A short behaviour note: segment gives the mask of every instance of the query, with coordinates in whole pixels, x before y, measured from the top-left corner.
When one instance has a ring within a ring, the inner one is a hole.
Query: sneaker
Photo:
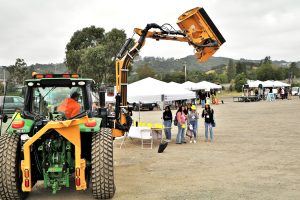
[[[175,143],[178,144],[182,144],[180,143]]]
[[[192,140],[190,140],[190,143],[192,143]]]
[[[194,143],[196,143],[196,140],[194,140]]]
[[[181,143],[186,143],[186,141],[182,141]]]

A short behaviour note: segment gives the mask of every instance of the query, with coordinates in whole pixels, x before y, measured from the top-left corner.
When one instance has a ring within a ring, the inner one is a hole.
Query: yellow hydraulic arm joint
[[[31,176],[32,172],[31,167],[30,146],[44,134],[50,129],[54,129],[56,131],[69,141],[75,146],[75,167],[76,171],[75,176],[75,182],[77,179],[76,190],[85,190],[87,187],[86,183],[85,174],[86,163],[85,159],[81,159],[81,148],[80,129],[80,125],[88,122],[89,120],[87,116],[79,119],[75,119],[63,121],[51,121],[49,122],[33,136],[23,145],[24,151],[24,160],[21,161],[21,167],[23,179],[22,186],[22,191],[26,192],[30,192],[32,189],[32,181]]]

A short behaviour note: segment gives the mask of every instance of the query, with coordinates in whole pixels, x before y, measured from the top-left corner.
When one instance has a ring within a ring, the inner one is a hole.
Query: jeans
[[[211,123],[206,123],[205,121],[205,139],[207,142],[208,138],[208,128],[210,132],[210,140],[212,143],[213,139],[213,132]]]
[[[197,139],[197,133],[198,125],[197,121],[190,121],[189,123],[192,125],[193,129],[194,140],[195,139]]]
[[[178,126],[178,133],[176,139],[176,143],[181,143],[185,142],[184,131],[185,133],[185,128],[182,128],[182,127],[179,122],[177,128]]]
[[[171,127],[172,123],[171,120],[165,120],[164,123],[164,128],[165,126],[164,130],[165,134],[167,140],[171,140]]]

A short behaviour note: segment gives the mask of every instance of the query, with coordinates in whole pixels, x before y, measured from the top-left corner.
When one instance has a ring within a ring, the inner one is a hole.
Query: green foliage
[[[238,61],[240,62],[237,62],[236,67],[236,74],[238,74],[245,73],[246,75],[247,67],[245,62]]]
[[[105,33],[105,29],[92,26],[75,32],[66,47],[66,58],[65,62],[70,72],[74,72],[79,73],[83,76],[91,78],[100,83],[104,83],[109,85],[114,84],[115,80],[115,62],[117,54],[125,42],[126,38],[126,35],[124,30],[113,29],[109,32]]]
[[[269,56],[267,56],[262,60],[261,65],[263,64],[268,65],[268,64],[272,64],[271,57]]]
[[[214,57],[210,58],[207,62],[203,63],[199,63],[197,59],[196,59],[194,55],[192,55],[180,59],[168,58],[167,59],[162,57],[145,57],[142,59],[137,60],[134,64],[134,67],[140,66],[146,64],[154,68],[155,71],[158,71],[164,73],[174,72],[175,71],[182,70],[183,66],[186,65],[188,71],[200,71],[204,72],[209,70],[213,68],[218,69],[222,68],[228,64],[229,60],[229,58],[218,57]]]
[[[243,91],[242,90],[242,87],[245,83],[246,85],[247,79],[245,73],[240,73],[242,74],[238,74],[235,78],[235,82],[234,80],[235,84],[235,90],[239,92]]]
[[[115,84],[115,64],[117,55],[121,49],[126,40],[127,37],[125,31],[114,28],[110,31],[105,34],[105,43],[103,44],[105,48],[106,54],[106,56],[111,59],[107,59],[105,64],[106,68],[105,78],[104,82],[107,83],[111,84]],[[128,67],[130,72],[132,68],[130,64]],[[131,47],[134,45],[132,44],[129,46]]]
[[[221,83],[228,83],[228,78],[226,74],[218,74],[218,82]]]
[[[179,83],[181,83],[185,82],[185,74],[182,72],[172,72],[174,73],[169,73],[164,76],[163,81],[167,82],[171,82],[171,81]]]
[[[284,70],[282,68],[278,68],[277,66],[270,64],[262,64],[257,70],[257,79],[262,81],[271,80],[282,80],[284,77]]]
[[[16,91],[18,86],[23,85],[24,81],[29,78],[31,77],[31,73],[33,72],[33,68],[32,67],[28,67],[24,59],[18,58],[17,57],[15,64],[8,67],[6,67],[6,69],[9,75],[8,74],[6,78],[7,84],[7,91],[10,92]]]
[[[187,80],[193,82],[199,82],[206,79],[206,74],[204,72],[193,70],[195,71],[188,71],[187,76]],[[184,77],[184,74],[183,75]]]
[[[231,59],[230,58],[227,68],[227,74],[228,80],[230,80],[234,79],[234,78],[236,74],[236,66],[234,65],[234,61]]]
[[[300,70],[297,65],[297,63],[293,62],[290,64],[290,68],[289,66],[288,72],[289,78],[293,78],[292,79],[295,77],[300,77]]]
[[[140,66],[136,71],[139,79],[143,79],[149,77],[150,77],[154,78],[156,74],[154,70],[150,67],[147,65],[142,65],[144,66]]]
[[[98,83],[101,83],[104,78],[105,74],[106,67],[102,64],[107,62],[106,59],[107,59],[105,49],[102,45],[98,45],[97,47],[91,48],[90,48],[83,50],[83,55],[81,55],[82,64],[78,67],[78,71],[83,77],[87,77],[92,78]]]
[[[93,47],[95,47],[99,44],[104,40],[104,34],[105,30],[102,28],[96,28],[95,26],[92,26],[84,28],[81,30],[79,30],[74,33],[66,47],[67,52],[66,53],[71,50],[78,50],[85,49]]]
[[[4,95],[4,86],[1,82],[0,87],[0,95]]]
[[[300,83],[293,83],[292,82],[291,87],[300,87]]]
[[[60,74],[67,73],[68,71],[65,64],[64,63],[52,64],[54,63],[48,64],[42,64],[36,63],[38,64],[31,65],[32,71],[43,74],[47,73]]]

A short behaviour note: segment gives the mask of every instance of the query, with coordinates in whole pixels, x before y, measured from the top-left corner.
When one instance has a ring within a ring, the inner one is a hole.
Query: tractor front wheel
[[[20,166],[21,154],[19,140],[20,142],[20,135],[16,134],[10,135],[7,134],[0,136],[0,199],[5,200],[20,200],[25,198],[28,193],[24,193],[21,188],[22,180],[22,176]]]
[[[94,198],[99,199],[110,199],[114,196],[115,190],[114,178],[113,163],[113,140],[112,136],[111,129],[107,128],[101,128],[100,133],[94,133],[92,138],[91,173],[91,182],[92,190]]]

